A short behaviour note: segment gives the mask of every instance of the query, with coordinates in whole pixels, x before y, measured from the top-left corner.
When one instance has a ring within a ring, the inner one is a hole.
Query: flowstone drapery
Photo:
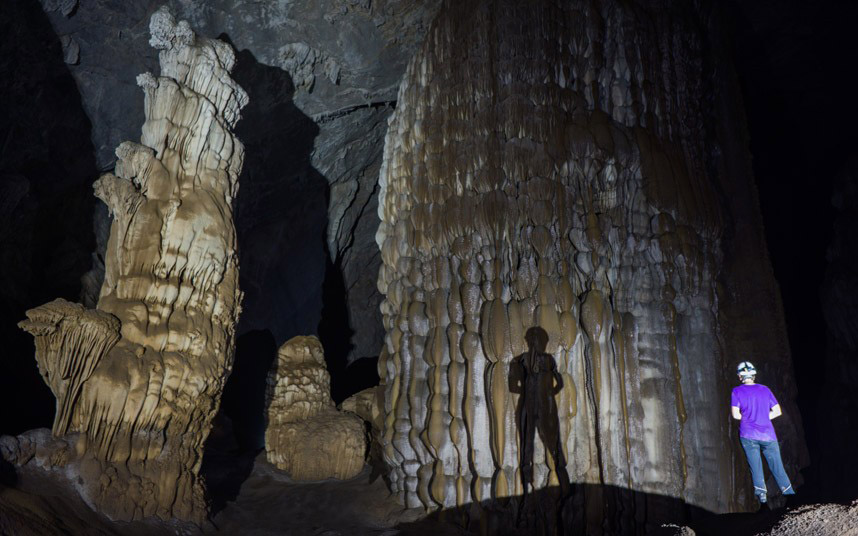
[[[574,481],[679,499],[717,512],[736,508],[738,494],[725,401],[728,357],[723,339],[722,282],[725,276],[723,238],[726,223],[717,191],[723,178],[716,142],[704,126],[708,116],[701,35],[693,5],[640,2],[500,2],[445,2],[424,44],[407,69],[387,136],[380,182],[378,243],[383,261],[379,276],[386,341],[379,364],[385,395],[383,447],[393,489],[410,506],[446,508],[525,493],[521,465],[532,463],[534,488],[559,487],[558,473]],[[559,428],[561,452],[539,439],[532,460],[523,460],[521,396],[555,396],[546,407]],[[542,395],[511,387],[510,368],[515,361],[545,381]],[[545,350],[528,348],[528,329],[540,328],[549,336]]]
[[[248,96],[229,76],[235,59],[233,49],[223,42],[196,36],[185,21],[177,22],[164,7],[151,17],[151,45],[160,51],[161,77],[147,73],[137,77],[145,95],[145,121],[141,143],[124,142],[118,147],[115,173],[102,176],[95,184],[95,194],[108,205],[113,221],[106,257],[106,276],[95,312],[61,300],[30,310],[20,326],[35,336],[39,368],[58,399],[54,435],[79,432],[76,448],[84,496],[99,510],[113,518],[127,520],[153,516],[201,521],[207,513],[199,473],[202,451],[233,357],[234,329],[241,307],[232,209],[244,150],[231,131]]]

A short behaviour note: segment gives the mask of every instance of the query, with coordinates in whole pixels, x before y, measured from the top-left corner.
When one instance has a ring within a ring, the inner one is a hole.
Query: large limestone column
[[[84,494],[98,509],[113,518],[127,520],[150,516],[201,521],[205,514],[204,492],[198,475],[205,441],[233,360],[234,328],[240,311],[236,243],[232,209],[243,159],[243,147],[231,131],[248,96],[229,76],[235,59],[233,50],[223,42],[196,36],[184,21],[177,23],[164,7],[151,17],[151,45],[160,51],[161,76],[146,73],[137,77],[145,95],[145,121],[141,143],[125,142],[118,147],[115,173],[102,176],[95,184],[96,195],[108,205],[113,218],[106,258],[106,276],[95,312],[60,300],[29,311],[22,327],[35,335],[39,367],[58,399],[54,435],[80,432],[76,447]]]
[[[534,488],[557,487],[565,472],[573,482],[640,491],[722,512],[736,508],[739,489],[728,417],[730,362],[740,356],[724,355],[720,301],[733,299],[722,294],[723,267],[725,220],[717,185],[729,179],[719,176],[719,149],[706,125],[710,117],[702,37],[696,9],[688,3],[484,0],[479,2],[445,2],[421,50],[409,65],[389,127],[380,179],[378,244],[384,261],[379,276],[386,341],[379,367],[385,393],[383,448],[393,489],[410,506],[440,508],[522,494],[519,393],[510,387],[510,365],[528,350],[524,335],[534,326],[545,330],[562,388],[554,395],[562,452],[536,441]],[[555,460],[565,461],[565,471],[555,467]]]

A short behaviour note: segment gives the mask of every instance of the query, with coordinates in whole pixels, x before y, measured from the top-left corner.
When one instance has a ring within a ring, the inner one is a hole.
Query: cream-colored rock
[[[378,279],[386,341],[378,366],[385,394],[382,445],[393,491],[410,507],[447,508],[525,493],[526,489],[562,488],[564,479],[673,497],[716,512],[734,509],[738,494],[724,397],[727,362],[722,329],[732,320],[723,317],[718,288],[725,261],[720,237],[728,233],[717,190],[727,173],[707,159],[721,150],[703,126],[709,119],[699,30],[673,11],[694,10],[688,3],[649,4],[614,1],[445,2],[425,42],[408,67],[389,126],[380,176],[378,245],[383,263]],[[525,335],[537,326],[547,334],[547,369],[555,376],[541,395],[540,433],[530,459],[525,460],[522,386],[511,379],[527,350]],[[532,463],[532,476],[525,478],[523,468]]]
[[[60,298],[38,308],[27,311],[28,320],[22,321],[19,325],[35,336],[36,354],[40,372],[56,397],[56,410],[52,434],[58,437],[66,434],[75,416],[76,403],[82,387],[102,358],[120,339],[119,322],[114,316],[97,310],[87,310],[82,306]]]
[[[329,478],[347,479],[355,476],[363,469],[367,448],[365,426],[359,417],[351,413],[337,411],[330,396],[330,377],[326,367],[322,345],[316,336],[299,336],[289,340],[278,350],[278,357],[269,375],[266,395],[268,404],[265,440],[268,461],[285,471],[295,480],[311,481]]]
[[[146,73],[137,78],[143,90],[145,119],[141,143],[124,142],[118,147],[115,174],[105,174],[94,184],[96,195],[107,204],[113,219],[105,260],[106,272],[96,312],[59,300],[29,311],[21,327],[35,335],[38,365],[58,399],[54,433],[81,432],[76,447],[83,492],[89,502],[111,518],[129,520],[152,516],[202,521],[207,513],[199,474],[203,447],[233,360],[234,330],[240,310],[236,240],[232,211],[244,149],[231,131],[248,96],[229,76],[235,57],[229,44],[195,35],[184,21],[178,23],[164,7],[151,16],[151,45],[160,50],[161,77]]]
[[[355,394],[343,401],[340,407],[343,411],[348,411],[357,415],[366,422],[372,425],[373,428],[381,429],[382,420],[381,420],[383,405],[383,391],[377,386],[366,389]]]

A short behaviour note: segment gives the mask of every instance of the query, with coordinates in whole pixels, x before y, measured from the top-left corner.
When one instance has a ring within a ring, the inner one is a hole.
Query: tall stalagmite
[[[731,162],[723,154],[736,146],[721,129],[730,122],[713,114],[734,95],[707,84],[706,17],[692,2],[479,1],[445,3],[424,44],[407,69],[387,137],[380,183],[378,244],[384,261],[379,276],[386,340],[379,366],[385,392],[384,455],[391,468],[391,485],[408,505],[442,508],[524,493],[522,466],[532,462],[534,488],[556,487],[561,479],[624,488],[685,501],[717,512],[740,508],[746,486],[728,417],[731,363],[757,349],[729,330],[757,328],[784,347],[782,313],[764,250],[752,250],[762,238],[745,149]],[[521,396],[554,397],[551,403],[539,400],[540,438],[530,461],[524,459],[528,431]],[[532,376],[551,372],[548,393],[532,393],[511,379],[522,362]],[[744,277],[768,300],[759,311],[731,288],[733,279]],[[548,335],[547,347],[534,349],[554,356],[544,365],[533,365],[531,327]],[[790,410],[794,410],[791,379],[770,379]],[[788,438],[800,437],[799,423],[784,423]],[[761,362],[790,361],[786,356],[757,355]],[[736,195],[731,209],[723,202],[725,191]],[[552,444],[552,421],[560,437]]]
[[[241,307],[232,205],[243,160],[243,146],[230,132],[247,100],[245,92],[228,76],[236,57],[228,44],[194,35],[186,22],[177,22],[164,7],[151,17],[151,45],[160,51],[161,77],[147,73],[137,77],[145,95],[145,121],[141,143],[124,142],[118,147],[115,173],[102,176],[95,184],[96,195],[107,204],[113,218],[106,258],[106,276],[95,312],[61,300],[30,310],[21,326],[35,336],[39,367],[58,399],[54,435],[79,432],[76,448],[86,498],[112,518],[128,520],[151,516],[201,521],[207,513],[199,473],[202,451],[233,357],[234,329]]]

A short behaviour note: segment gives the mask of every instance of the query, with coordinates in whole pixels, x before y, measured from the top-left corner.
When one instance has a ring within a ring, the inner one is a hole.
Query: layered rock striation
[[[354,477],[363,469],[367,448],[366,434],[363,421],[354,413],[337,411],[330,394],[330,376],[326,368],[323,347],[316,336],[297,336],[280,346],[274,366],[269,374],[266,392],[267,406],[267,420],[265,444],[268,461],[285,471],[296,481],[315,481],[329,478],[346,479]]]
[[[754,315],[753,306],[725,286],[740,275],[734,258],[762,239],[759,224],[737,237],[738,218],[759,219],[749,175],[730,175],[714,123],[711,105],[732,99],[707,84],[706,10],[676,2],[541,2],[524,4],[510,1],[445,2],[424,44],[407,68],[387,136],[380,178],[378,243],[383,261],[378,280],[386,338],[379,365],[385,395],[383,447],[393,489],[409,507],[446,508],[527,493],[530,489],[564,487],[565,480],[677,499],[718,512],[740,508],[745,484],[727,411],[732,362],[756,349],[729,330]],[[765,326],[785,343],[779,300],[748,325]],[[763,248],[747,273],[765,293],[774,287]],[[739,212],[724,209],[722,199],[727,186],[737,191]],[[791,379],[774,389],[791,405]],[[537,426],[539,438],[531,452],[524,444]],[[800,425],[792,420],[786,434],[800,438]],[[743,148],[737,161],[748,164]]]
[[[199,473],[203,448],[233,358],[234,332],[240,309],[236,236],[231,213],[243,160],[243,147],[231,132],[248,97],[229,75],[236,57],[229,44],[195,35],[186,22],[177,22],[168,10],[162,8],[150,18],[151,45],[160,51],[161,75],[141,74],[137,80],[145,95],[145,122],[140,143],[124,142],[118,147],[115,174],[104,174],[95,184],[96,195],[106,204],[113,218],[105,259],[106,274],[95,312],[61,300],[30,310],[21,326],[35,336],[39,368],[58,400],[53,434],[79,433],[75,451],[85,499],[111,518],[127,520],[151,516],[203,521],[206,509]]]

